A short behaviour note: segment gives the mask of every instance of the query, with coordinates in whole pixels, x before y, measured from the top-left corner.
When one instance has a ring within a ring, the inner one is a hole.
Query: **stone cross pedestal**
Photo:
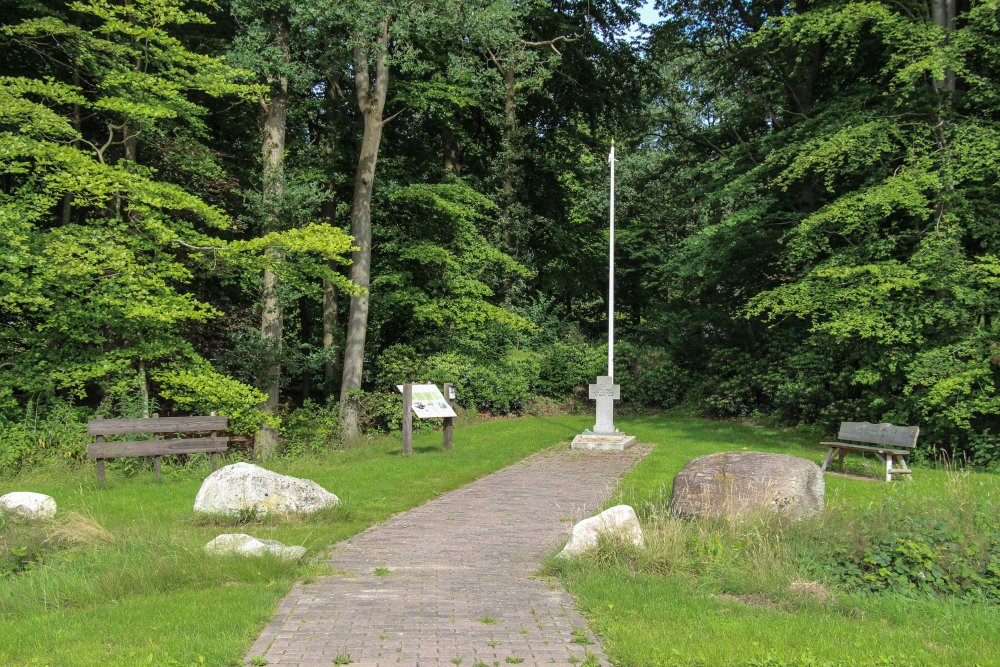
[[[620,400],[620,385],[614,384],[611,376],[598,376],[596,384],[589,385],[589,397],[596,401],[596,422],[594,428],[575,437],[572,443],[572,449],[583,449],[609,451],[621,451],[635,444],[636,437],[626,435],[615,427],[613,417],[614,401]]]

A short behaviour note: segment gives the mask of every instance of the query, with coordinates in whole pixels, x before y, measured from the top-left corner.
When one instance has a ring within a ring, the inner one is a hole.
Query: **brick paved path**
[[[307,584],[297,584],[282,603],[276,617],[257,640],[246,657],[264,656],[270,665],[332,665],[338,656],[350,656],[351,665],[442,665],[481,666],[581,664],[588,649],[605,665],[606,658],[558,581],[535,577],[541,560],[568,538],[573,522],[592,514],[613,489],[618,479],[649,450],[637,447],[617,454],[557,450],[541,453],[393,518],[338,545],[330,557],[339,574]],[[389,568],[389,574],[377,577],[375,568]],[[584,636],[593,643],[586,645],[578,642]]]

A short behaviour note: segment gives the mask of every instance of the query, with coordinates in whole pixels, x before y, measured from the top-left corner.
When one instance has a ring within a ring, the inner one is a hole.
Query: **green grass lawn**
[[[575,435],[574,421],[521,419],[479,423],[456,430],[454,450],[442,451],[440,432],[415,435],[413,456],[400,456],[398,439],[381,439],[322,457],[276,462],[272,467],[280,472],[314,480],[341,497],[341,507],[306,520],[279,523],[267,521],[239,526],[214,525],[195,519],[191,506],[207,470],[183,471],[158,483],[150,472],[127,477],[110,470],[106,488],[99,488],[92,466],[39,470],[11,480],[0,480],[0,494],[24,489],[54,496],[62,517],[41,537],[22,527],[0,524],[0,539],[19,549],[18,541],[50,539],[62,545],[31,570],[0,578],[0,665],[41,665],[236,664],[273,613],[280,598],[296,579],[308,578],[322,571],[317,565],[290,565],[270,559],[219,558],[206,556],[200,547],[222,532],[240,532],[306,546],[312,555],[374,523]]]
[[[440,451],[440,433],[418,434],[413,457],[400,457],[398,440],[383,439],[318,458],[274,462],[275,470],[315,480],[341,497],[343,506],[307,520],[228,526],[197,520],[190,508],[207,469],[169,472],[161,483],[146,472],[129,478],[110,471],[107,488],[98,488],[92,467],[42,469],[12,480],[0,480],[0,492],[31,490],[55,496],[62,516],[41,536],[16,525],[0,523],[0,542],[47,540],[59,546],[32,570],[0,577],[0,665],[237,664],[292,582],[324,573],[323,566],[256,559],[206,557],[200,547],[221,532],[241,532],[307,546],[312,555],[370,525],[558,442],[566,442],[592,420],[586,417],[541,417],[485,422],[457,429],[453,452]],[[712,452],[745,449],[786,453],[821,461],[817,436],[736,424],[664,416],[623,418],[618,424],[656,449],[625,478],[611,503],[626,502],[637,508],[651,544],[642,556],[603,549],[594,558],[550,567],[560,574],[617,665],[979,665],[1000,664],[993,647],[1000,633],[998,606],[953,598],[888,594],[866,595],[829,584],[830,596],[822,599],[786,591],[789,579],[822,579],[824,572],[810,566],[809,555],[822,550],[815,541],[851,541],[855,519],[887,507],[890,514],[932,508],[961,509],[1000,492],[997,476],[915,468],[914,482],[883,483],[828,477],[825,523],[796,526],[762,523],[723,527],[664,518],[674,474],[691,458]]]
[[[790,454],[820,462],[823,454],[816,437],[782,430],[692,419],[646,417],[618,420],[620,427],[657,447],[623,481],[616,496],[607,503],[631,503],[643,519],[651,547],[663,557],[622,558],[613,544],[592,559],[555,567],[598,633],[615,665],[622,666],[697,665],[1000,665],[1000,607],[992,604],[929,595],[863,594],[830,584],[830,596],[823,599],[786,591],[789,579],[822,579],[824,573],[797,550],[811,540],[854,540],[851,523],[886,509],[887,517],[939,508],[941,512],[998,495],[1000,480],[994,475],[916,468],[913,480],[890,483],[826,477],[827,511],[822,523],[803,526],[772,525],[750,522],[743,526],[679,525],[677,519],[664,518],[674,476],[690,458],[710,453],[743,449]]]

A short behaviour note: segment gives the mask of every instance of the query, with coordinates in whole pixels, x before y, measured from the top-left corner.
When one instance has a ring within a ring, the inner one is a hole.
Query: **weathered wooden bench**
[[[98,478],[102,484],[105,480],[105,460],[120,457],[154,457],[154,470],[158,479],[161,474],[161,457],[183,454],[210,453],[212,471],[215,471],[217,454],[226,452],[228,444],[228,417],[214,416],[156,417],[133,419],[105,419],[99,416],[87,423],[87,434],[96,437],[96,442],[88,445],[87,457],[96,460]],[[106,442],[104,436],[151,434],[153,439],[132,441]],[[208,434],[197,437],[182,437],[160,438],[165,434]]]
[[[906,458],[916,445],[920,430],[919,426],[896,426],[890,423],[876,424],[865,422],[841,422],[838,439],[853,442],[821,442],[829,448],[821,467],[824,472],[836,454],[844,471],[844,458],[849,451],[872,452],[885,465],[885,478],[887,482],[892,481],[893,475],[912,474],[906,463]]]

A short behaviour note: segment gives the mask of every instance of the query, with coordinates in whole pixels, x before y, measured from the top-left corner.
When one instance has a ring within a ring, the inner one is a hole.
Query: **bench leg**
[[[890,454],[884,457],[885,463],[885,473],[886,477],[885,482],[892,482],[893,460],[893,456]]]
[[[97,459],[96,464],[98,478],[101,485],[105,484],[105,463],[104,459]]]
[[[912,471],[909,468],[906,462],[905,456],[901,455],[896,455],[896,465],[893,469],[898,469],[899,471],[907,473],[910,481],[913,481]]]
[[[836,448],[830,446],[827,453],[821,466],[821,471],[826,471],[828,466],[832,459]]]
[[[845,458],[848,451],[842,448],[839,452],[838,460],[840,467],[841,473],[846,473],[846,465]]]
[[[161,479],[161,456],[154,456],[154,471],[157,481]]]
[[[213,452],[210,455],[210,464],[212,472],[216,471],[217,461],[217,453]]]

